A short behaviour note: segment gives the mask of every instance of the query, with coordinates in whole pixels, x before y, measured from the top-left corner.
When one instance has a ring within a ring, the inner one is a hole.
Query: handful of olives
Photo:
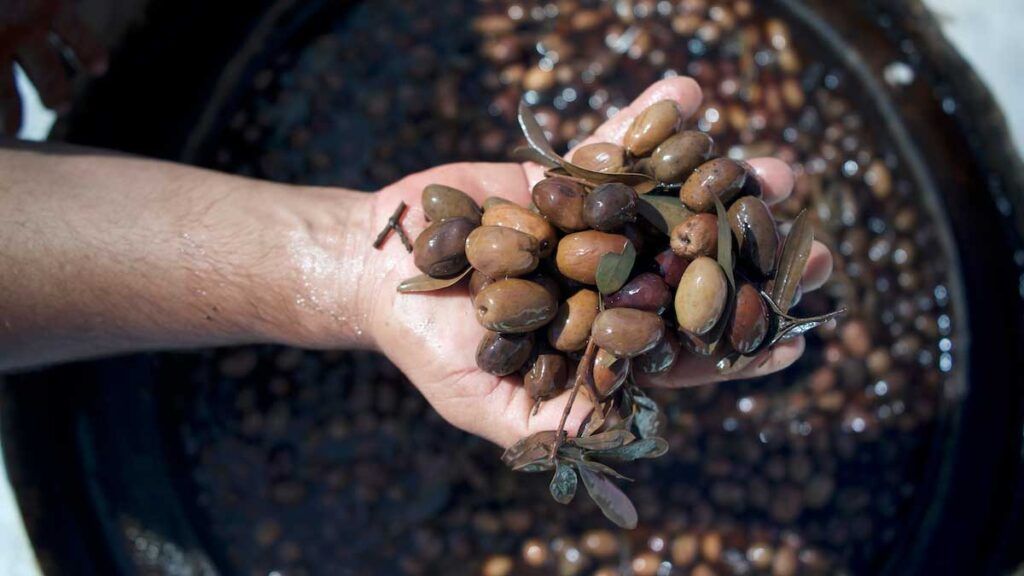
[[[609,478],[621,477],[607,464],[660,456],[668,446],[658,435],[661,419],[657,405],[634,384],[637,375],[669,372],[683,354],[714,358],[721,373],[738,372],[774,343],[826,322],[841,312],[800,319],[788,314],[799,297],[799,282],[809,256],[813,233],[806,213],[799,214],[783,243],[770,210],[763,200],[760,180],[744,162],[715,156],[712,138],[700,131],[681,130],[681,113],[675,102],[659,101],[637,115],[622,144],[598,143],[578,147],[570,162],[554,152],[528,107],[520,105],[519,119],[529,146],[526,157],[547,167],[546,177],[532,188],[532,204],[527,208],[493,196],[480,206],[466,194],[449,186],[431,185],[423,190],[422,204],[430,224],[414,242],[414,261],[424,275],[401,283],[400,292],[444,289],[469,276],[469,290],[478,321],[487,331],[475,352],[479,369],[498,376],[518,375],[536,404],[571,389],[565,416],[579,393],[588,394],[596,407],[582,428],[571,438],[563,427],[523,439],[504,454],[503,461],[517,471],[555,471],[550,492],[559,503],[571,501],[579,478],[606,515],[620,526],[633,527],[637,521],[635,508]]]

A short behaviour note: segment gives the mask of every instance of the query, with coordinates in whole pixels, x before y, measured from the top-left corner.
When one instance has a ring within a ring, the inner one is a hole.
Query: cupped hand
[[[419,274],[410,255],[395,238],[370,258],[368,276],[379,280],[369,306],[370,335],[380,350],[401,369],[440,414],[456,426],[505,447],[534,432],[557,429],[569,392],[547,401],[533,414],[533,403],[517,375],[498,377],[481,371],[475,363],[475,351],[486,330],[477,322],[465,283],[443,291],[414,294],[398,294],[395,289],[402,280]],[[501,164],[463,163],[442,166],[409,176],[379,192],[375,201],[374,227],[382,227],[400,200],[410,206],[402,224],[412,239],[427,226],[420,204],[421,191],[428,184],[438,183],[461,189],[481,203],[488,196],[501,196],[524,206],[529,202],[532,185],[544,176],[542,167],[531,164]],[[701,93],[696,83],[687,77],[659,81],[597,130],[591,141],[620,142],[634,117],[647,106],[659,100],[675,100],[688,118],[700,105]],[[691,386],[722,380],[711,361],[684,354],[668,374],[640,381],[644,384],[671,387]],[[789,196],[795,177],[782,161],[766,158],[749,161],[764,187],[764,199],[772,205]],[[747,378],[778,371],[792,364],[804,350],[802,337],[774,346],[748,367],[730,378]],[[821,287],[832,271],[831,254],[822,244],[815,242],[802,282],[805,292]],[[582,394],[575,402],[565,427],[572,435],[593,407]]]

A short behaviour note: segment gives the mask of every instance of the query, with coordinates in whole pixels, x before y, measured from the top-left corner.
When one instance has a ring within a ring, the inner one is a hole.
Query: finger
[[[499,414],[502,419],[499,426],[488,427],[484,434],[490,440],[506,448],[520,439],[541,431],[557,430],[572,391],[568,390],[553,398],[542,402],[534,415],[534,401],[520,383],[509,383],[505,389],[498,390],[489,411]],[[569,436],[575,436],[584,421],[593,408],[593,404],[587,395],[581,392],[576,395],[569,413],[565,420],[564,429]]]
[[[19,94],[17,90],[14,72],[13,61],[7,60],[0,63],[0,133],[7,134],[13,136],[17,134],[21,123],[21,103]]]
[[[748,161],[762,185],[763,199],[769,205],[774,205],[788,198],[792,191],[795,181],[795,177],[792,170],[788,164],[776,158],[766,157],[762,158],[755,158]]]
[[[402,181],[400,185],[421,188],[431,184],[440,184],[456,188],[466,193],[480,204],[488,197],[495,196],[505,198],[525,206],[530,200],[530,191],[522,165],[513,163],[480,163],[465,162],[444,165],[408,177]]]
[[[69,48],[81,66],[92,74],[99,75],[105,73],[108,65],[108,54],[106,49],[74,12],[74,4],[67,4],[53,23],[53,30],[63,44]]]
[[[46,39],[41,36],[29,41],[18,49],[16,58],[37,90],[44,105],[48,108],[61,112],[66,111],[70,97],[70,87],[64,66],[53,45]]]
[[[677,388],[696,386],[709,383],[758,377],[773,373],[786,368],[795,362],[803,353],[805,346],[805,339],[801,336],[780,343],[763,352],[744,369],[736,373],[725,375],[718,373],[715,359],[701,358],[685,354],[667,374],[643,376],[638,379],[641,384],[660,387]]]
[[[809,292],[818,289],[827,282],[833,270],[833,258],[830,250],[821,242],[815,241],[812,245],[811,252],[803,275],[801,281],[801,287],[804,292]]]

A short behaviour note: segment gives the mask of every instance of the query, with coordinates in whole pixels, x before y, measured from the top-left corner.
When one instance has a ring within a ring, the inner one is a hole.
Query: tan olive
[[[504,334],[492,331],[488,331],[481,340],[476,353],[476,361],[479,368],[488,373],[498,376],[504,376],[519,370],[529,358],[533,344],[534,337],[532,333],[522,334]]]
[[[432,277],[448,277],[462,272],[467,265],[466,241],[477,225],[464,217],[433,222],[417,238],[414,244],[414,264],[424,273]]]
[[[516,230],[528,234],[537,240],[539,248],[539,254],[542,258],[550,255],[558,242],[555,230],[543,216],[515,204],[497,204],[483,214],[482,221],[483,226],[499,226]]]
[[[590,335],[594,320],[599,312],[598,295],[595,291],[584,289],[579,291],[562,303],[554,319],[548,327],[548,341],[555,349],[565,352],[572,352],[582,350],[585,346]]]
[[[680,199],[686,207],[695,212],[711,212],[715,210],[714,196],[716,196],[726,205],[741,194],[747,177],[747,171],[745,167],[737,162],[728,158],[717,158],[700,165],[685,181],[680,190]]]
[[[485,212],[490,209],[497,205],[506,204],[512,204],[511,201],[501,197],[494,196],[490,196],[485,199],[482,206],[484,211]]]
[[[513,278],[496,281],[484,288],[474,299],[478,320],[488,330],[505,333],[522,333],[537,329],[551,321],[558,309],[557,303],[548,290],[536,283],[520,279]]]
[[[674,331],[666,331],[662,340],[652,349],[636,357],[633,361],[634,368],[643,374],[662,374],[668,372],[673,366],[679,356],[681,345]]]
[[[598,348],[595,357],[593,369],[593,377],[595,386],[602,399],[607,398],[622,385],[629,373],[630,361],[624,358],[619,358],[605,350]]]
[[[713,139],[708,135],[699,131],[684,131],[670,137],[663,142],[653,151],[650,161],[655,180],[665,183],[676,183],[684,181],[689,174],[699,166],[710,159],[713,147]]]
[[[493,278],[500,278],[523,275],[533,271],[539,263],[538,252],[539,248],[537,240],[532,236],[511,228],[496,226],[480,226],[471,232],[465,242],[465,253],[470,264],[478,271]]]
[[[728,215],[730,225],[738,243],[740,260],[753,275],[761,280],[769,278],[774,270],[779,243],[778,231],[773,217],[767,204],[759,198],[746,196],[739,199],[729,208]]]
[[[527,365],[527,371],[522,378],[528,395],[535,400],[544,400],[554,396],[564,389],[567,381],[568,367],[566,359],[562,354],[552,352],[536,354]]]
[[[683,257],[692,259],[701,256],[715,256],[717,252],[718,224],[717,216],[711,214],[703,213],[692,215],[674,228],[670,235],[670,246],[675,254]]]
[[[484,288],[495,281],[494,279],[478,270],[474,270],[470,275],[469,286],[470,299],[475,299],[476,295]]]
[[[735,302],[735,309],[729,321],[727,332],[730,343],[735,350],[742,354],[750,354],[759,348],[764,341],[769,327],[768,308],[755,286],[749,283],[743,283],[737,288]]]
[[[587,228],[583,215],[583,208],[587,192],[583,185],[566,178],[552,177],[539,181],[534,187],[532,193],[533,201],[541,215],[558,228],[566,232],[576,232]]]
[[[681,329],[696,335],[703,335],[712,329],[720,318],[725,308],[728,291],[727,279],[719,264],[714,259],[707,257],[699,257],[688,266],[681,279],[675,296],[675,311],[678,324]]]
[[[651,105],[641,112],[634,120],[624,137],[623,144],[632,156],[645,156],[666,139],[677,131],[682,119],[680,109],[675,102],[668,100],[662,100]]]
[[[629,241],[625,236],[592,230],[566,235],[558,244],[556,255],[556,265],[560,273],[566,277],[581,283],[593,285],[596,281],[595,277],[598,264],[602,256],[609,253],[621,254]]]
[[[439,221],[451,218],[465,218],[479,225],[481,217],[481,209],[472,198],[465,193],[457,189],[439,184],[431,184],[424,188],[421,198],[422,206],[428,220]]]
[[[620,358],[631,358],[648,351],[655,347],[664,335],[664,323],[658,315],[651,312],[629,308],[614,308],[604,310],[595,319],[592,330],[592,337],[596,345]]]
[[[583,145],[574,152],[571,161],[578,166],[591,171],[605,173],[619,173],[624,171],[625,157],[625,149],[618,145],[605,142]]]

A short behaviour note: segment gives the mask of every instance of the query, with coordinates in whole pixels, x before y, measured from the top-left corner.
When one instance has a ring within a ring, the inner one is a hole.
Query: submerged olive
[[[637,209],[639,200],[635,191],[632,187],[619,183],[613,183],[600,184],[586,197],[583,211],[585,223],[591,228],[602,231],[610,231],[620,229],[624,224],[636,221]]]
[[[424,273],[432,277],[448,277],[462,272],[467,266],[466,241],[477,226],[474,222],[464,218],[453,218],[432,223],[417,238],[414,244],[414,264]]]
[[[674,288],[678,286],[682,276],[691,261],[675,254],[670,248],[664,250],[655,256],[655,261],[658,267],[658,272],[664,280],[669,286]]]
[[[627,150],[634,156],[645,156],[663,141],[676,132],[682,120],[680,109],[675,102],[668,100],[662,100],[647,107],[637,116],[624,136],[623,143]]]
[[[484,213],[481,221],[484,226],[499,226],[520,231],[533,237],[537,240],[539,248],[539,256],[544,257],[550,255],[557,243],[557,235],[550,223],[543,216],[513,203],[495,205]]]
[[[536,354],[527,365],[528,369],[523,378],[525,388],[530,397],[535,400],[544,400],[552,397],[564,389],[567,380],[568,368],[566,358],[561,354],[550,352]]]
[[[685,181],[680,190],[680,199],[686,207],[695,212],[710,212],[715,210],[714,196],[717,196],[725,206],[742,193],[747,176],[747,171],[745,167],[736,161],[726,158],[717,158],[700,165]]]
[[[759,348],[764,341],[769,325],[768,309],[758,290],[751,283],[743,283],[737,288],[735,300],[735,308],[729,323],[727,331],[729,342],[736,351],[742,354],[750,354]]]
[[[593,285],[596,281],[596,270],[601,259],[605,254],[612,253],[621,254],[629,241],[625,236],[592,230],[566,235],[558,244],[556,256],[556,264],[559,271],[563,276],[581,283]]]
[[[470,298],[474,299],[479,292],[484,288],[495,281],[494,279],[478,270],[473,270],[470,276],[469,287]]]
[[[457,189],[439,184],[431,184],[424,188],[421,198],[422,206],[428,220],[439,221],[451,218],[465,218],[479,225],[481,218],[481,209],[473,199],[465,193]]]
[[[594,320],[599,312],[598,294],[592,290],[584,289],[579,291],[561,304],[555,317],[548,327],[548,341],[555,349],[565,352],[573,352],[583,349],[590,335]]]
[[[519,276],[533,271],[538,266],[538,241],[532,236],[514,229],[498,226],[481,226],[471,232],[465,242],[465,255],[474,268],[484,274],[493,278],[502,278],[510,276]]]
[[[548,323],[556,314],[559,305],[549,291],[539,284],[525,280],[512,278],[494,282],[481,290],[474,300],[478,319],[483,326],[489,330],[506,333],[520,333],[532,331]]]
[[[693,215],[682,222],[673,229],[670,236],[670,245],[674,253],[680,256],[692,259],[702,256],[715,256],[718,246],[718,220],[716,215],[703,213]]]
[[[664,183],[675,183],[682,182],[692,171],[712,157],[713,141],[709,135],[699,131],[684,131],[670,137],[660,144],[653,152],[650,160],[655,179]]]
[[[661,277],[656,274],[647,272],[639,275],[628,282],[618,291],[604,297],[605,308],[631,308],[660,314],[668,307],[672,300],[672,296],[668,287]]]
[[[607,173],[622,173],[625,162],[625,149],[618,145],[605,142],[583,145],[573,153],[572,163],[582,168],[596,172]]]
[[[666,331],[662,340],[652,349],[634,358],[633,365],[639,372],[647,374],[662,374],[667,372],[672,368],[679,356],[681,345],[674,331]]]
[[[622,385],[629,373],[630,363],[629,359],[617,357],[608,351],[598,348],[595,357],[593,368],[593,378],[595,386],[602,400],[610,395]]]
[[[720,265],[713,258],[701,257],[694,260],[687,268],[681,279],[675,298],[675,311],[678,324],[681,329],[696,335],[703,335],[712,329],[719,320],[724,310],[728,293],[727,279]]]
[[[558,228],[566,232],[573,232],[583,230],[588,227],[583,218],[583,207],[586,194],[586,190],[583,185],[566,178],[556,177],[550,177],[539,181],[534,187],[532,193],[533,201],[541,215]]]
[[[595,318],[592,330],[592,336],[596,345],[619,357],[630,358],[652,349],[662,339],[664,332],[664,323],[658,315],[651,312],[629,308],[611,308],[602,312]]]
[[[476,361],[479,368],[488,373],[498,376],[504,376],[519,370],[529,358],[533,343],[533,334],[504,334],[492,331],[488,331],[481,340],[478,346],[476,354]]]
[[[769,207],[761,199],[752,197],[742,197],[729,208],[728,215],[730,225],[738,243],[740,260],[760,279],[765,279],[771,276],[774,269],[779,242],[778,231]]]

